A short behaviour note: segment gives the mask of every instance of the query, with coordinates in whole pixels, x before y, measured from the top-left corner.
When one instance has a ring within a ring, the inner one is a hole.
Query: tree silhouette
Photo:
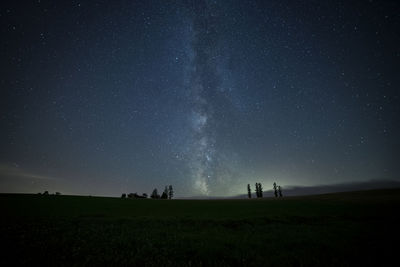
[[[278,197],[277,186],[275,182],[273,184],[274,193],[275,197]]]
[[[165,188],[161,196],[161,199],[167,199],[168,197],[168,188],[166,185]]]
[[[172,198],[174,194],[173,188],[172,185],[169,185],[168,192],[168,198],[171,199],[172,199]]]
[[[278,186],[278,190],[279,196],[280,197],[284,196],[282,194],[281,186]]]
[[[159,199],[160,197],[159,193],[158,195],[158,190],[155,188],[152,193],[150,197],[154,199]]]
[[[255,185],[255,187],[256,197],[259,198],[259,187],[257,182]]]
[[[124,192],[121,196],[121,198],[126,198],[126,194]]]
[[[247,185],[248,194],[248,198],[251,198],[251,191],[250,184]]]
[[[143,198],[147,198],[148,197],[147,193],[143,193],[142,196]]]
[[[262,198],[263,196],[262,186],[261,183],[257,183],[255,184],[256,190],[255,188],[256,192],[256,197],[258,198]]]

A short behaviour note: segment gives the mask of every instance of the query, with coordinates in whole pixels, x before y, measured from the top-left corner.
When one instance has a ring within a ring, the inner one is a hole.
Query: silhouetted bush
[[[121,198],[124,198],[122,199],[126,198],[126,194],[124,192],[121,196]]]
[[[146,196],[142,195],[142,196],[137,194],[136,192],[134,193],[130,193],[128,194],[128,198],[133,199],[141,198],[145,198],[147,197],[147,193]]]

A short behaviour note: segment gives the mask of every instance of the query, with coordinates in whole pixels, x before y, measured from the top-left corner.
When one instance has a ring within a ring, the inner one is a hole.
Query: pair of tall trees
[[[273,186],[274,192],[275,197],[279,197],[277,196],[282,197],[282,195],[283,197],[282,192],[281,186],[278,185],[274,182]]]
[[[262,198],[263,196],[263,191],[262,191],[263,189],[261,183],[256,183],[255,185],[256,197],[258,198]],[[252,196],[250,184],[247,185],[248,193],[248,198],[251,198]]]

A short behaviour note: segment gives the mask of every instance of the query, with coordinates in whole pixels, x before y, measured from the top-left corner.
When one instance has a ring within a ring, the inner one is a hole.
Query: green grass
[[[376,266],[387,265],[395,258],[398,247],[399,233],[400,189],[390,189],[278,199],[226,200],[174,200],[128,199],[74,196],[50,196],[1,194],[0,199],[2,210],[0,230],[3,247],[0,265],[27,265],[96,266],[100,265],[191,266],[238,266],[348,266],[353,265]]]

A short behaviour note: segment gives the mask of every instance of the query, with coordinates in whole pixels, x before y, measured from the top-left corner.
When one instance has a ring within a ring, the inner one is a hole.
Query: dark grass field
[[[0,194],[1,212],[1,248],[0,266],[20,265],[97,266],[242,266],[398,266],[397,258],[400,247],[400,189],[389,189],[277,199],[227,200],[174,200],[128,199],[76,196],[53,196]]]

